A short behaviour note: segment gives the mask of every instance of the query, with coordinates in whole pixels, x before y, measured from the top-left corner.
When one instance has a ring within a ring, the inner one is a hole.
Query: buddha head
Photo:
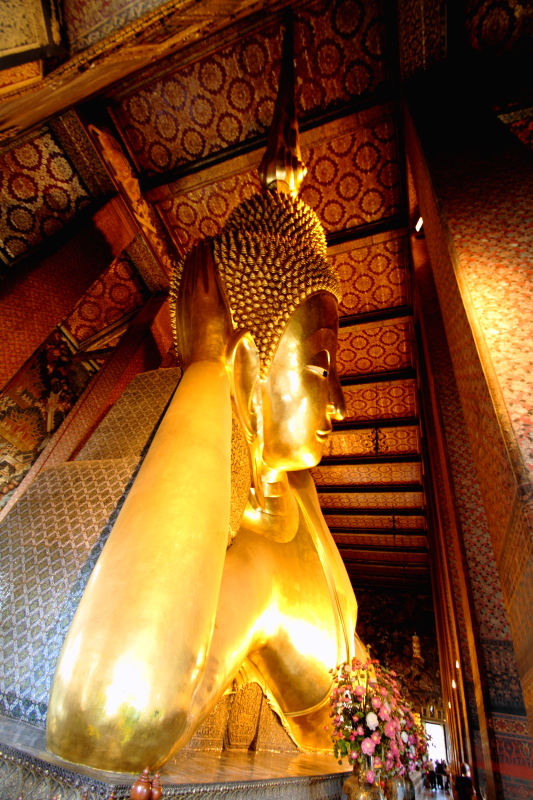
[[[320,462],[325,441],[335,419],[342,419],[345,414],[344,400],[336,369],[338,318],[338,301],[341,295],[338,277],[327,260],[325,235],[316,214],[298,198],[288,193],[267,190],[238,205],[219,234],[212,242],[211,253],[230,311],[234,333],[228,345],[227,354],[235,416],[232,446],[232,517],[230,538],[235,534],[248,498],[248,491],[252,483],[260,506],[264,506],[264,475],[309,468]],[[177,270],[172,291],[173,304],[177,302],[181,274]]]
[[[263,429],[263,460],[268,467],[277,470],[295,470],[315,466],[321,458],[324,441],[331,428],[331,420],[344,417],[344,402],[336,368],[336,354],[338,321],[337,302],[341,296],[339,280],[326,258],[326,242],[322,227],[315,213],[298,198],[285,193],[266,191],[237,206],[220,234],[214,241],[214,255],[216,266],[225,286],[235,329],[249,331],[257,349],[257,377],[261,390],[261,409]]]

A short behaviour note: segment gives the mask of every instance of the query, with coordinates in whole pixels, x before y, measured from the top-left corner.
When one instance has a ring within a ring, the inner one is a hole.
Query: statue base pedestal
[[[341,800],[342,785],[350,773],[345,764],[340,767],[332,755],[254,751],[224,750],[220,752],[189,750],[176,755],[161,771],[163,787],[163,800],[209,800],[222,792],[227,800],[307,800],[311,796],[319,800]],[[109,773],[68,763],[46,752],[44,731],[27,724],[0,716],[0,800],[53,800],[107,800],[113,790],[116,800],[128,800],[135,776],[129,774]]]

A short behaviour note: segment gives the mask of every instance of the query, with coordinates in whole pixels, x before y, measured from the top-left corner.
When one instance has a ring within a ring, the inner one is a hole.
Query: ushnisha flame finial
[[[294,35],[293,16],[292,10],[288,9],[285,19],[285,30],[278,92],[266,150],[259,167],[259,176],[263,188],[296,196],[308,169],[302,162],[295,99]]]

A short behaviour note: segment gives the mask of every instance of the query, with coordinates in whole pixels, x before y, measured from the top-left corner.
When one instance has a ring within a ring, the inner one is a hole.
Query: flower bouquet
[[[355,767],[363,768],[366,781],[371,784],[380,779],[384,781],[395,776],[401,776],[418,768],[424,759],[427,740],[423,728],[416,724],[411,708],[402,697],[395,673],[382,667],[377,660],[360,661],[354,658],[351,663],[344,663],[337,668],[334,688],[330,698],[332,724],[327,729],[331,728],[334,754],[341,764],[344,757]]]

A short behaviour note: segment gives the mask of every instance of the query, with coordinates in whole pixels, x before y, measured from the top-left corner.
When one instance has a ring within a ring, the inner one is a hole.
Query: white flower
[[[407,743],[408,741],[408,735],[406,731],[402,731],[401,734],[401,738],[404,743]]]
[[[369,712],[366,716],[366,724],[370,730],[374,731],[379,725],[379,721],[377,715],[373,712]]]

